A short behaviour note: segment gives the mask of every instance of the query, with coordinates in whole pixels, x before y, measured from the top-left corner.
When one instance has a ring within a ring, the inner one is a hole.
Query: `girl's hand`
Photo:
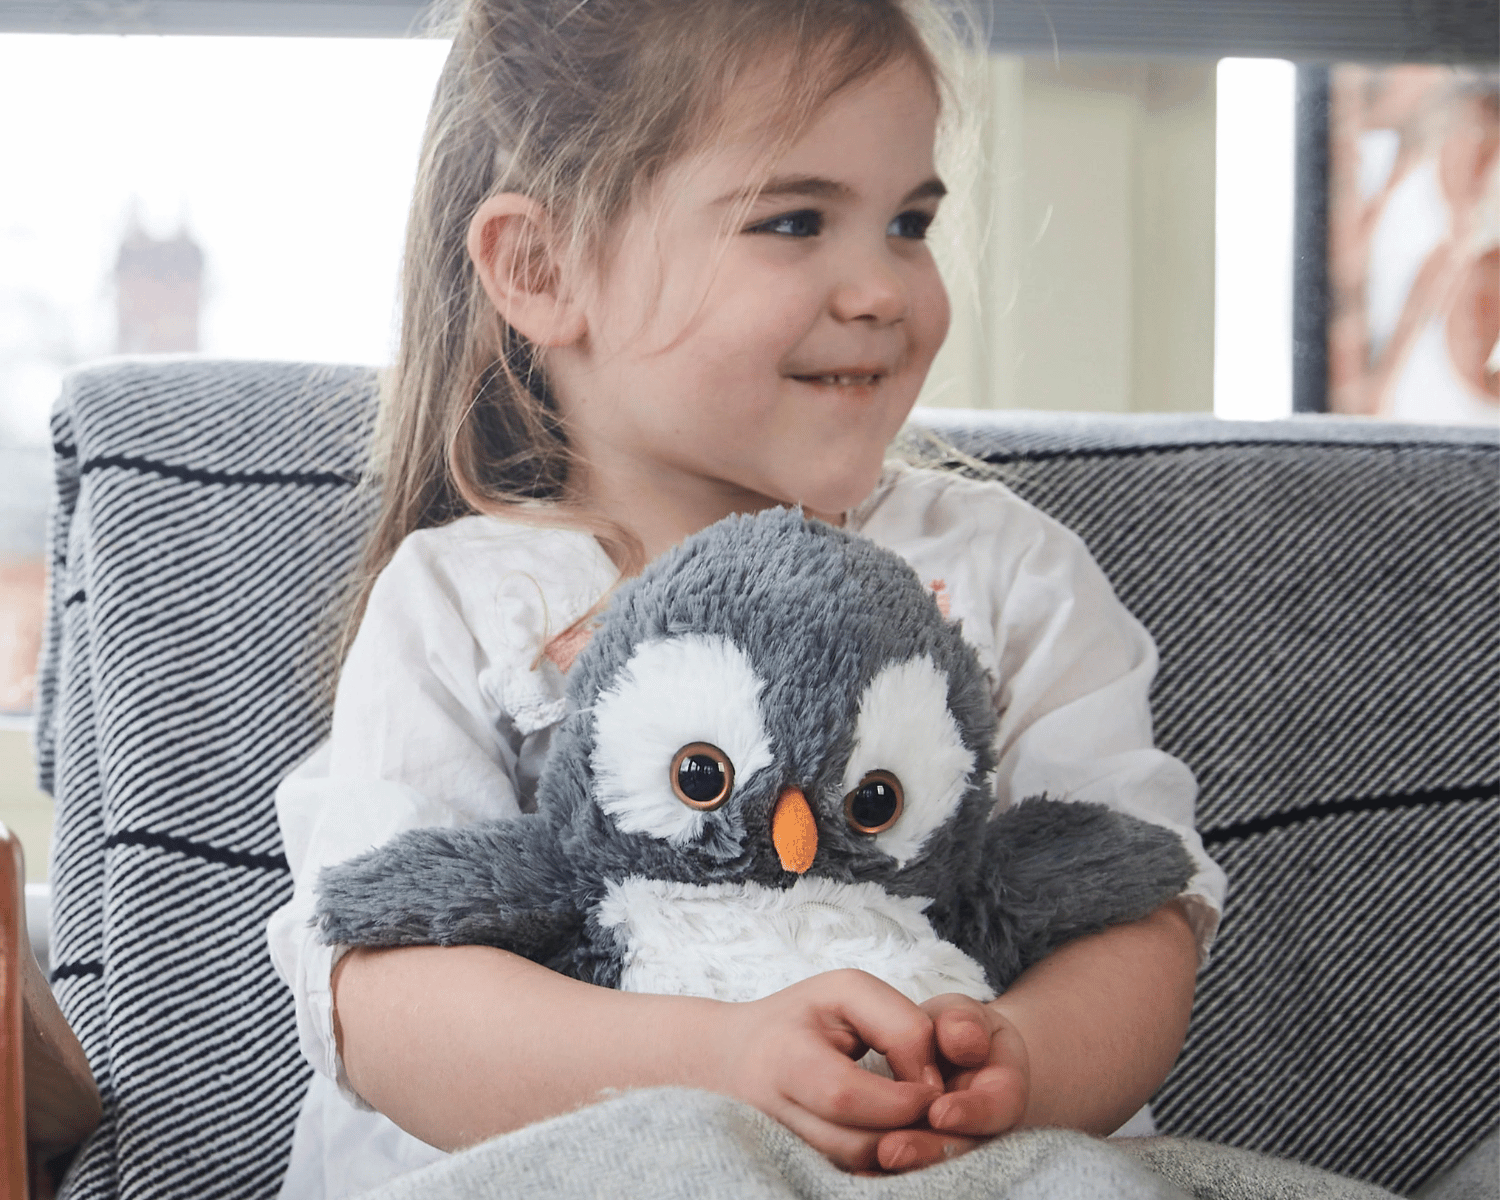
[[[781,1122],[846,1170],[865,1171],[877,1168],[877,1147],[888,1132],[920,1121],[944,1090],[934,1059],[932,1018],[890,986],[863,971],[847,969],[817,975],[757,1001],[728,1005],[728,1028],[724,1029],[715,1089],[742,1099]],[[890,1081],[856,1065],[868,1048],[884,1053],[896,1078]]]
[[[994,1008],[959,994],[943,994],[920,1006],[933,1021],[940,1064],[946,1084],[945,1093],[931,1103],[925,1128],[900,1129],[883,1135],[878,1144],[878,1163],[887,1170],[910,1170],[929,1165],[972,1149],[988,1138],[1014,1129],[1025,1115],[1031,1092],[1030,1062],[1026,1044],[1016,1026]]]

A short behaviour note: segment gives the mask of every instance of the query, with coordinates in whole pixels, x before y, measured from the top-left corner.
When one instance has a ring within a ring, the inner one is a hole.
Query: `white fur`
[[[875,844],[902,866],[917,854],[931,833],[951,817],[964,794],[975,765],[973,756],[965,747],[947,701],[948,679],[926,655],[884,667],[865,689],[860,701],[854,748],[846,769],[843,784],[845,795],[871,770],[891,771],[901,783],[904,795],[904,812],[891,828],[874,836]]]
[[[618,930],[626,950],[620,986],[622,990],[742,1001],[755,1000],[820,972],[856,967],[879,977],[918,1004],[944,992],[960,992],[984,1001],[994,997],[980,966],[955,946],[938,938],[924,914],[928,898],[892,896],[870,881],[847,884],[819,877],[803,876],[787,890],[752,883],[695,885],[635,877],[611,884],[598,912],[602,926]]]
[[[595,773],[597,801],[621,831],[645,833],[681,846],[698,835],[710,814],[689,807],[675,796],[669,776],[673,757],[684,745],[703,740],[725,751],[733,765],[737,789],[774,760],[758,699],[764,685],[743,651],[725,638],[693,634],[639,645],[612,685],[594,701],[595,743],[591,761]]]

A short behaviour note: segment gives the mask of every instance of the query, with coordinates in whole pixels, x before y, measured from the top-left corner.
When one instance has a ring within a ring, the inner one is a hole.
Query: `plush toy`
[[[777,509],[720,522],[692,537],[620,589],[568,675],[569,714],[557,730],[537,789],[535,814],[473,827],[418,829],[321,874],[317,918],[325,941],[364,946],[477,943],[503,947],[580,979],[629,990],[749,1001],[824,970],[856,966],[885,980],[917,1002],[953,990],[989,1000],[1050,950],[1078,935],[1144,916],[1182,890],[1194,868],[1177,834],[1096,804],[1036,796],[993,816],[996,720],[990,680],[927,586],[893,553],[793,511]]]

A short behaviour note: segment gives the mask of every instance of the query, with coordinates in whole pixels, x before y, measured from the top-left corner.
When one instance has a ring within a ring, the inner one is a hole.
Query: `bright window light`
[[[1292,412],[1292,297],[1295,129],[1295,68],[1289,61],[1258,59],[1223,59],[1217,70],[1215,342],[1214,354],[1214,411],[1220,418],[1276,420]]]
[[[0,156],[6,185],[0,189],[0,440],[44,442],[47,411],[66,365],[116,351],[115,266],[132,220],[152,239],[170,239],[184,231],[203,253],[198,350],[217,356],[379,363],[389,359],[396,306],[396,279],[422,126],[447,44],[438,40],[2,34],[0,43]]]

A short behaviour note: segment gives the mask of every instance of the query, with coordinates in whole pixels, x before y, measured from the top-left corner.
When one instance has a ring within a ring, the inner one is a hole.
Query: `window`
[[[65,368],[113,353],[196,352],[218,356],[377,362],[389,357],[403,230],[423,118],[447,45],[436,40],[227,37],[133,37],[0,33],[0,107],[27,118],[0,123],[0,157],[12,185],[0,190],[0,821],[19,830],[32,879],[45,878],[50,805],[32,784],[28,718],[43,605],[43,538],[52,475],[48,415]]]

